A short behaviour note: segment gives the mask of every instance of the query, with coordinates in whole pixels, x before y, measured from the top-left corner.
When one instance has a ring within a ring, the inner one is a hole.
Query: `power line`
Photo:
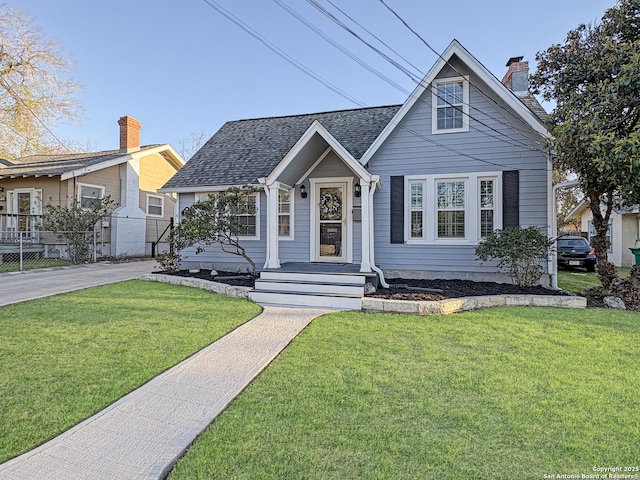
[[[415,74],[373,45],[365,40],[338,18],[314,0],[306,0],[309,3],[335,23],[362,42],[397,68],[410,78],[413,82],[419,82],[419,78]]]
[[[394,16],[430,50],[435,54],[459,75],[463,75],[456,67],[447,60],[437,51],[414,29],[390,6],[383,0],[379,0]],[[515,117],[515,115],[508,109],[502,106],[476,86],[470,82],[469,82],[478,92],[487,99],[491,101],[511,115]]]
[[[330,0],[325,0],[332,6],[341,13],[352,22],[366,32],[392,52],[406,63],[416,71],[422,77],[424,77],[424,73],[422,73],[421,69],[417,67],[399,53],[380,38],[361,24]]]
[[[324,15],[354,36],[389,62],[408,76],[413,81],[419,85],[423,85],[424,77],[418,78],[407,69],[372,45],[351,29],[343,22],[321,5],[315,0],[306,0]],[[546,153],[546,151],[524,142],[494,128],[468,112],[460,110],[449,102],[446,98],[439,95],[436,90],[436,97],[443,101],[448,105],[459,110],[464,115],[497,134],[498,136],[485,132],[494,138],[498,139],[518,148],[524,148],[533,151],[538,151],[542,153]],[[474,110],[492,119],[506,127],[518,131],[517,127],[506,123],[486,112],[474,106],[469,102],[469,107]],[[469,126],[476,130],[482,132],[482,130],[473,126]],[[426,103],[421,97],[418,101]],[[436,52],[439,57],[443,57]],[[450,63],[443,59],[448,64]],[[484,93],[479,90],[480,93]]]
[[[280,0],[273,0],[276,4],[317,34],[327,42],[343,53],[363,67],[386,82],[408,95],[410,92],[379,71],[339,44],[326,34],[286,4]]]
[[[306,74],[334,92],[351,102],[361,107],[366,106],[364,104],[327,80],[306,67],[282,50],[266,38],[213,0],[202,0],[208,5],[222,15],[260,42],[283,59],[299,70]]]
[[[286,53],[259,33],[215,2],[214,0],[202,0],[208,5],[229,20],[258,40],[279,56],[304,73],[318,81],[328,88],[361,107],[369,107],[367,105],[348,94],[318,75]],[[462,152],[454,148],[436,141],[405,126],[392,120],[390,123],[395,123],[396,127],[403,129],[413,135],[441,148],[482,163],[506,169],[512,168],[512,167],[476,157],[472,155]],[[543,168],[536,168],[534,169],[520,169],[528,171],[547,171]],[[393,63],[393,58],[389,60]],[[380,54],[385,55],[381,51]]]
[[[5,81],[2,83],[13,93],[14,97],[20,101],[27,109],[32,115],[47,131],[68,153],[73,154],[64,143],[56,136],[38,116],[31,108],[15,91],[10,84]]]

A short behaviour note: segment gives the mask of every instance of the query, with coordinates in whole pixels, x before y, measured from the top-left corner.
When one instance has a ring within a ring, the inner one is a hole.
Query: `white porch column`
[[[278,230],[278,185],[269,185],[267,195],[267,259],[265,267],[268,268],[280,268],[279,253]]]
[[[370,217],[371,213],[369,192],[370,188],[370,183],[361,180],[361,216],[362,220],[361,225],[361,232],[362,254],[360,272],[371,272],[370,247],[371,238],[370,237]]]

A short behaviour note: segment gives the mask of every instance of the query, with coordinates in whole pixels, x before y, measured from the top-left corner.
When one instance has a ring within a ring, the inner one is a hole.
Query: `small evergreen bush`
[[[502,230],[496,230],[479,243],[475,250],[475,255],[481,262],[497,260],[497,266],[499,271],[506,274],[512,278],[513,283],[519,286],[530,286],[537,285],[544,271],[542,263],[548,260],[554,241],[543,235],[535,225],[527,228],[515,227],[508,227]]]

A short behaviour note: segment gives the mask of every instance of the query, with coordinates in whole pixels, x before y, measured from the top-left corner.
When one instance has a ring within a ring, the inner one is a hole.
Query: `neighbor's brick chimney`
[[[132,117],[128,116],[124,116],[119,119],[118,123],[120,127],[120,152],[127,153],[139,150],[140,146],[140,135],[141,125],[139,121]]]
[[[502,83],[517,95],[525,96],[528,95],[529,89],[528,83],[529,75],[529,62],[522,62],[523,56],[519,57],[514,57],[510,58],[506,65],[509,68],[502,80]]]

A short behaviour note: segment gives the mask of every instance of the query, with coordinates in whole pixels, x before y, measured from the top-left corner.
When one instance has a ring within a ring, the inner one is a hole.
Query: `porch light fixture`
[[[361,185],[358,183],[357,182],[354,186],[354,195],[357,199],[358,198],[361,196]]]
[[[302,199],[307,198],[306,186],[305,188],[304,184],[301,184],[299,188],[300,192],[300,195]]]

